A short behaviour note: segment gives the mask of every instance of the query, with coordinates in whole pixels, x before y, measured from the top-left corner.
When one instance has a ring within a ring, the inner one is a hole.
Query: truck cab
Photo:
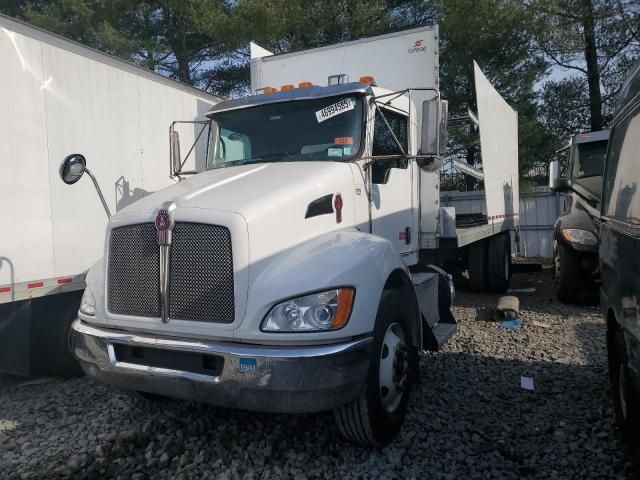
[[[88,376],[142,394],[164,395],[248,410],[293,413],[332,410],[341,433],[355,444],[380,447],[391,441],[402,425],[418,367],[418,353],[423,350],[438,350],[457,330],[450,308],[454,295],[451,277],[436,266],[420,264],[421,251],[437,237],[439,226],[439,172],[446,142],[446,103],[440,98],[437,81],[437,28],[429,27],[283,56],[252,60],[253,95],[216,104],[208,112],[207,164],[201,172],[182,171],[179,136],[171,130],[171,175],[178,183],[135,202],[112,217],[105,233],[104,257],[89,271],[83,301],[70,335],[71,350]],[[70,155],[61,166],[62,180],[77,183],[87,163],[81,155]],[[412,78],[422,79],[418,87],[406,82]],[[287,72],[294,65],[297,77]]]
[[[550,169],[550,186],[553,191],[566,194],[565,210],[555,222],[553,235],[554,257],[554,282],[557,297],[564,303],[573,303],[593,301],[597,298],[597,284],[599,280],[598,257],[598,247],[601,193],[604,163],[609,136],[609,130],[575,134],[570,138],[569,145],[556,153],[568,152],[567,176],[559,177],[559,160],[552,161]]]

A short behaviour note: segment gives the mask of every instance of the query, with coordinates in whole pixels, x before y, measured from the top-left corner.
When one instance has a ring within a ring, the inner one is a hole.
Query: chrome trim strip
[[[160,265],[159,266],[159,278],[161,319],[162,323],[167,323],[169,320],[169,274],[170,263],[169,259],[170,249],[170,245],[160,245],[159,258]]]
[[[105,329],[92,326],[76,318],[71,329],[83,334],[104,339],[110,343],[118,343],[128,345],[142,345],[171,350],[188,351],[203,353],[236,355],[241,356],[276,358],[312,358],[348,352],[365,347],[374,341],[372,337],[367,337],[336,344],[307,346],[274,346],[248,345],[226,342],[217,342],[201,340],[182,340],[165,337],[157,337],[146,334],[130,333],[119,330]]]

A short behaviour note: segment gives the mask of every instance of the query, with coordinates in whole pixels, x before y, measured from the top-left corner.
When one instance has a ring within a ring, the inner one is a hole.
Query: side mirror
[[[419,155],[427,157],[437,156],[438,157],[443,155],[446,150],[448,118],[448,102],[435,98],[423,101],[422,108],[421,145]]]
[[[79,181],[85,172],[90,177],[103,206],[108,218],[111,218],[111,212],[96,179],[90,170],[86,166],[86,160],[84,156],[80,154],[71,154],[64,159],[61,164],[59,170],[59,174],[63,182],[68,185],[71,185]]]
[[[549,165],[549,186],[553,191],[560,192],[564,192],[570,190],[570,184],[569,179],[560,177],[559,174],[559,160],[552,160]]]
[[[65,184],[71,185],[80,180],[86,170],[86,160],[84,156],[80,154],[70,154],[62,162],[59,169],[59,173],[60,177]]]
[[[179,135],[177,131],[173,129],[173,125],[170,131],[170,147],[171,167],[172,169],[171,176],[177,175],[181,173],[182,164],[181,160],[180,145]]]
[[[569,179],[567,178],[560,177],[556,179],[555,179],[552,186],[552,190],[556,192],[568,192],[571,188],[571,184]]]

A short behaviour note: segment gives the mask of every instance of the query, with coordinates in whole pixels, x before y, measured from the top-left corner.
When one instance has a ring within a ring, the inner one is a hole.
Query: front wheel
[[[582,280],[579,265],[579,259],[574,252],[564,245],[560,244],[556,244],[554,251],[554,281],[556,293],[559,300],[564,303],[575,303],[579,302],[579,294],[582,289]]]
[[[395,436],[403,424],[413,380],[418,367],[417,349],[412,340],[412,317],[406,301],[400,291],[384,291],[379,306],[374,329],[372,357],[364,390],[356,399],[334,411],[336,421],[341,433],[347,440],[363,446],[380,448],[386,446]]]

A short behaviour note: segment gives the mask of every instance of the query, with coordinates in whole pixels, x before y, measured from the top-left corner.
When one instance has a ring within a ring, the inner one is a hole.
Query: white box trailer
[[[62,158],[71,153],[82,150],[87,156],[90,168],[101,183],[108,208],[114,212],[152,192],[173,183],[169,176],[169,127],[175,119],[203,119],[206,111],[220,100],[214,96],[15,20],[0,15],[0,165],[4,173],[0,179],[0,288],[0,371],[22,374],[39,374],[43,359],[50,373],[61,373],[54,359],[61,356],[54,350],[64,343],[62,323],[70,321],[77,310],[86,270],[100,258],[107,217],[90,181],[86,178],[72,188],[59,182],[58,171]],[[187,141],[199,132],[197,124],[181,131]],[[200,147],[188,161],[203,162],[203,151]]]
[[[446,130],[446,109],[438,90],[437,27],[412,30],[278,57],[253,44],[251,72],[253,95],[220,103],[208,111],[210,139],[206,166],[200,173],[142,199],[112,216],[105,233],[102,259],[87,272],[86,290],[70,334],[71,350],[88,376],[128,390],[253,410],[293,413],[333,410],[340,432],[353,443],[379,447],[389,443],[400,429],[417,375],[419,351],[439,349],[457,329],[450,308],[453,297],[452,279],[437,266],[425,265],[425,260],[457,259],[472,249],[483,256],[468,255],[493,289],[507,288],[510,262],[507,224],[513,221],[513,196],[517,196],[517,143],[514,113],[482,77],[478,77],[479,122],[497,123],[480,127],[485,162],[486,183],[500,192],[486,198],[491,217],[473,229],[475,240],[455,227],[442,229],[439,182]],[[72,159],[61,168],[63,181],[73,181],[82,171]],[[181,168],[173,155],[173,174],[180,174]],[[456,243],[446,246],[445,230]]]

